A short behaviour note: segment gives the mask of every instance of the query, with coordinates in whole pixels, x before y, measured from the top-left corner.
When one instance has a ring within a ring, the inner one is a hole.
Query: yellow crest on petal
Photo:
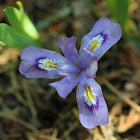
[[[98,47],[99,49],[104,39],[101,35],[98,35],[94,37],[90,40],[90,43],[89,41],[91,52],[95,51]]]
[[[90,107],[93,103],[93,105],[96,105],[97,99],[96,101],[97,98],[94,92],[93,93],[93,88],[92,90],[91,86],[85,88],[84,86],[84,93],[85,101]]]
[[[39,66],[38,64],[39,68],[46,70],[52,70],[56,69],[57,65],[58,64],[54,61],[47,59],[40,59],[39,62]]]

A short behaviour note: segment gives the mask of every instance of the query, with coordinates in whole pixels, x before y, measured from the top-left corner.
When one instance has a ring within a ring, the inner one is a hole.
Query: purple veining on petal
[[[91,37],[93,38],[99,35],[101,35],[101,38],[102,36],[104,40],[102,42],[103,45],[106,41],[107,39],[107,34],[103,32],[102,32],[98,34]]]
[[[93,106],[97,111],[99,108],[98,97],[97,97],[96,101],[97,99],[96,105],[93,105]]]
[[[35,60],[37,64],[39,61],[39,60],[44,59],[48,59],[45,57],[40,57],[36,59]]]
[[[92,112],[93,110],[93,105],[89,106],[86,102],[84,103],[86,108],[90,111]]]
[[[107,38],[107,34],[106,34],[102,32],[101,35],[101,37],[102,35],[104,39],[102,43],[103,44],[106,42]]]
[[[47,71],[45,69],[41,69],[38,65],[40,64],[39,61],[39,60],[44,59],[46,59],[46,57],[40,57],[36,59],[35,58],[35,62],[34,67],[42,71]]]
[[[98,110],[99,108],[98,97],[97,100],[96,105],[93,105],[93,103],[90,107],[86,102],[84,102],[85,106],[89,111],[93,111],[93,109],[94,109]]]

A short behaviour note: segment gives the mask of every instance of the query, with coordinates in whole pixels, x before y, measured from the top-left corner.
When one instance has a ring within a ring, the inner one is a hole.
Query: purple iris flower
[[[106,18],[100,18],[95,24],[90,32],[83,38],[80,50],[79,55],[78,54],[75,43],[77,38],[75,37],[60,39],[62,38],[58,38],[57,41],[65,57],[55,52],[49,50],[43,49],[33,46],[28,46],[24,48],[21,52],[21,57],[22,61],[19,68],[20,73],[24,75],[28,78],[54,78],[65,77],[59,81],[48,84],[52,87],[55,88],[60,97],[66,98],[76,85],[78,84],[77,89],[77,100],[79,112],[79,116],[81,124],[85,127],[89,129],[95,128],[96,126],[108,124],[108,111],[106,103],[103,97],[101,88],[99,84],[94,80],[98,66],[97,62],[108,49],[116,43],[118,42],[122,35],[122,31],[121,27],[118,23],[112,22]]]

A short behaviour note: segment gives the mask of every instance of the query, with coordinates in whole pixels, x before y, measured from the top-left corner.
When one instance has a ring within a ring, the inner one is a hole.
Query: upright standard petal
[[[77,38],[73,36],[73,37],[61,39],[62,38],[57,38],[57,41],[64,55],[69,61],[74,62],[78,60],[78,53],[76,47],[76,40]]]
[[[76,85],[78,81],[78,77],[77,79],[75,75],[69,75],[65,77],[59,81],[52,83],[48,84],[52,87],[55,88],[58,94],[61,98],[66,98],[68,95],[73,89]]]
[[[107,50],[120,40],[120,39],[122,35],[122,29],[119,23],[112,22],[107,18],[103,18],[105,17],[101,18],[95,23],[95,24],[90,32],[83,38],[81,46],[80,53],[82,52],[83,48],[86,48],[99,60]]]
[[[79,63],[82,70],[84,70],[84,68],[87,72],[87,76],[90,77],[94,76],[95,75],[98,68],[97,62],[97,58],[86,48],[83,48],[83,49],[80,54],[79,57]]]
[[[96,73],[98,69],[98,65],[97,60],[95,57],[90,64],[89,68],[86,69],[86,76],[89,78],[95,78],[96,77]]]
[[[19,70],[21,74],[28,78],[54,78],[63,77],[57,73],[57,66],[58,64],[67,63],[67,61],[64,57],[59,54],[55,52],[44,49],[39,48],[34,46],[26,46],[21,52],[21,59],[22,61],[19,67]]]
[[[95,128],[95,127],[100,125],[104,125],[108,124],[108,111],[107,106],[103,97],[101,88],[100,87],[95,81],[96,80],[89,78],[91,79],[85,79],[85,82],[79,82],[77,90],[77,100],[79,112],[79,118],[82,125],[86,128],[91,129]],[[82,77],[84,77],[80,79],[82,80],[85,76],[80,76]]]
[[[65,76],[73,74],[78,75],[78,74],[80,71],[80,66],[79,68],[76,64],[68,63],[66,64],[58,64],[57,69],[57,73],[61,75]]]

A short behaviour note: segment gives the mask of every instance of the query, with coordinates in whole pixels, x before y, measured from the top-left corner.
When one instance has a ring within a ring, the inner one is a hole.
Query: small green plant
[[[118,23],[120,23],[120,24],[124,30],[125,28],[126,30],[126,26],[129,16],[129,0],[106,0],[109,8],[112,14],[115,18]]]
[[[19,1],[17,1],[17,3],[19,7],[19,9],[10,6],[5,8],[4,11],[5,12],[9,22],[11,26],[7,25],[8,24],[2,23],[0,25],[0,41],[4,42],[6,45],[6,46],[14,48],[21,49],[25,47],[26,46],[31,45],[35,45],[39,47],[42,47],[42,44],[40,40],[40,36],[38,32],[34,26],[32,22],[24,11],[24,9],[22,3]]]

